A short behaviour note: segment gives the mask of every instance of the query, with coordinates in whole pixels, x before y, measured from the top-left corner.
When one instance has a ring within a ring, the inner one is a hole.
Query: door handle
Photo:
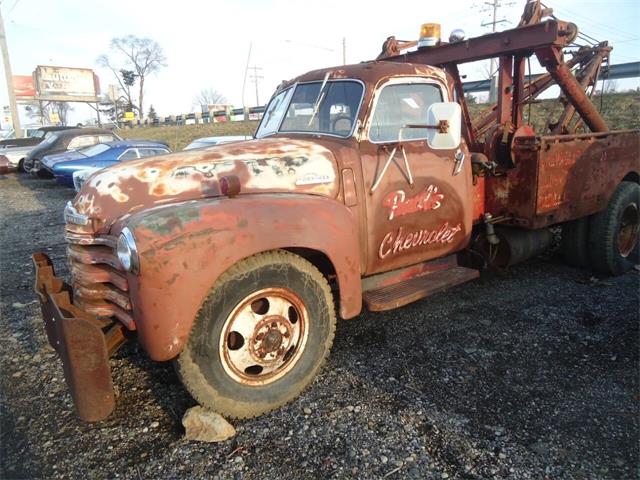
[[[453,175],[454,176],[458,175],[460,172],[463,166],[465,158],[465,153],[460,150],[458,150],[455,155],[455,159],[456,161],[454,166]]]

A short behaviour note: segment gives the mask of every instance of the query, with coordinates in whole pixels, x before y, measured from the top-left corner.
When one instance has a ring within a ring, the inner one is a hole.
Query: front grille
[[[68,232],[66,236],[68,244],[67,251],[73,283],[74,303],[80,308],[95,315],[103,317],[115,317],[131,330],[135,329],[135,325],[132,315],[132,307],[129,295],[129,284],[115,253],[115,239],[107,236],[95,237],[88,235],[75,234]]]

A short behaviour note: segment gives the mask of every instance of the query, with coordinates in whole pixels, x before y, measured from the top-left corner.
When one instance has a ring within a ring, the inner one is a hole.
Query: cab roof
[[[447,84],[449,83],[445,71],[439,68],[425,65],[401,62],[381,61],[369,61],[356,64],[338,66],[310,71],[291,80],[283,82],[279,89],[285,88],[298,82],[319,81],[324,80],[326,73],[330,73],[329,80],[346,79],[354,79],[362,81],[366,86],[373,86],[383,79],[398,76],[428,76],[435,77]]]

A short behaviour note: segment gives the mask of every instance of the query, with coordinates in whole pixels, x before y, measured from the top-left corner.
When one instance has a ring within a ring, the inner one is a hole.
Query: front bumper
[[[115,407],[115,398],[109,359],[126,340],[124,327],[120,322],[102,319],[84,311],[72,304],[72,288],[60,278],[56,277],[51,260],[44,253],[34,253],[32,257],[35,268],[35,284],[34,289],[39,299],[43,318],[49,343],[57,352],[63,363],[65,378],[73,399],[78,416],[85,421],[98,421],[107,417]]]
[[[73,188],[74,187],[74,183],[73,178],[71,175],[64,175],[56,174],[54,173],[55,180],[57,184],[64,186]]]

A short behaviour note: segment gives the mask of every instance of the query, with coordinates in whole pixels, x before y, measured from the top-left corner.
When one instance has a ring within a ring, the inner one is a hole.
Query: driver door
[[[424,128],[410,128],[406,125],[427,125],[427,109],[432,104],[449,100],[446,88],[439,83],[425,78],[410,77],[391,80],[382,86],[376,94],[372,111],[367,122],[367,137],[360,142],[361,158],[366,199],[368,240],[366,275],[382,272],[449,255],[463,248],[467,244],[472,226],[471,191],[471,163],[465,143],[455,148],[433,149],[427,143],[428,130]]]

